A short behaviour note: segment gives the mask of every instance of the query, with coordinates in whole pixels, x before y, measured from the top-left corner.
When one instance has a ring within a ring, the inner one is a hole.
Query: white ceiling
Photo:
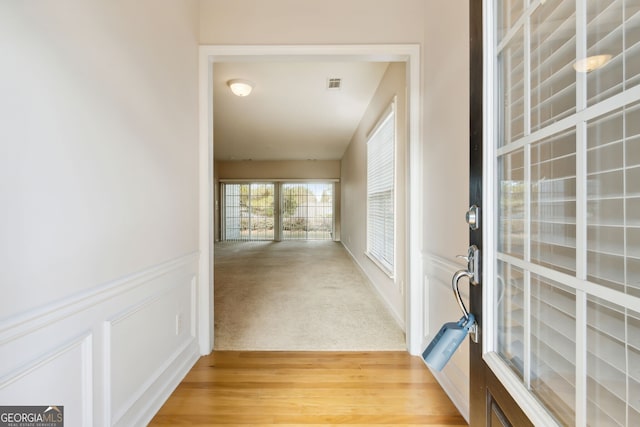
[[[354,61],[332,62],[294,62],[290,61],[270,62],[223,62],[214,64],[214,154],[216,160],[298,160],[315,159],[320,160],[341,159],[373,96],[387,67],[388,62],[360,62]],[[232,94],[225,82],[236,78],[249,80],[255,83],[254,91],[247,97],[238,97]],[[327,90],[328,78],[342,78],[341,90]]]

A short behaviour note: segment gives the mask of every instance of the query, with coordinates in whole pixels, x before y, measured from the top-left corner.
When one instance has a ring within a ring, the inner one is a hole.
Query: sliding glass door
[[[333,236],[333,183],[285,183],[282,186],[282,240],[331,240]]]
[[[244,183],[240,184],[228,183],[223,185],[223,210],[222,217],[223,221],[222,234],[223,240],[274,240],[274,183]]]
[[[332,240],[334,236],[334,184],[330,182],[290,182],[284,183],[245,182],[241,183],[223,183],[221,187],[222,194],[221,227],[222,240],[230,241],[255,240]]]

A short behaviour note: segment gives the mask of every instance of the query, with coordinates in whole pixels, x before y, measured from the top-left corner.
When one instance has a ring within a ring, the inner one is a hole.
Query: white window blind
[[[395,102],[392,102],[369,136],[367,143],[367,255],[383,269],[388,275],[393,276],[394,270],[395,234],[395,167],[394,163],[395,155],[395,140],[396,136],[395,123]]]

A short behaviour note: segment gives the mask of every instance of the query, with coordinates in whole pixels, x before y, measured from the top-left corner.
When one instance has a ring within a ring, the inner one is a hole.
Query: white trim
[[[495,338],[494,334],[496,322],[495,312],[492,308],[495,298],[494,287],[487,284],[485,278],[496,277],[496,268],[491,256],[486,255],[496,253],[495,230],[495,224],[490,219],[497,215],[495,190],[492,177],[494,177],[496,172],[495,139],[497,135],[496,129],[491,124],[496,123],[496,114],[499,103],[496,95],[497,77],[495,62],[487,59],[496,57],[496,33],[490,29],[495,28],[496,15],[494,9],[494,2],[490,0],[483,0],[484,15],[483,30],[483,48],[484,52],[483,65],[483,179],[482,187],[483,195],[483,204],[481,213],[483,232],[482,264],[483,278],[482,295],[483,325],[481,325],[482,343],[482,354],[495,350]]]
[[[576,351],[576,362],[575,367],[576,377],[575,388],[576,392],[575,399],[575,416],[576,426],[586,426],[588,410],[587,405],[587,391],[588,387],[587,380],[587,369],[588,365],[587,356],[588,353],[587,348],[587,297],[586,292],[576,291],[576,341],[575,345]]]
[[[443,372],[434,371],[430,369],[430,371],[437,380],[439,384],[451,400],[468,424],[470,420],[470,406],[468,398],[460,393],[460,391],[451,380],[450,377]],[[448,367],[449,370],[453,368]]]
[[[219,179],[219,183],[244,183],[267,182],[289,182],[296,183],[300,182],[325,183],[331,183],[340,182],[340,178],[332,178],[324,179],[320,178],[316,179],[299,179],[277,178],[271,179]]]
[[[409,352],[415,355],[421,352],[422,331],[421,322],[423,307],[421,244],[423,225],[422,186],[421,105],[420,44],[380,44],[375,45],[204,45],[199,47],[200,61],[200,179],[200,249],[202,253],[200,264],[199,303],[199,340],[201,353],[205,354],[213,348],[213,278],[209,276],[213,266],[212,232],[213,204],[208,202],[212,189],[211,180],[213,175],[211,167],[207,168],[213,158],[213,96],[211,87],[212,77],[210,65],[214,62],[265,61],[284,60],[292,58],[311,61],[342,60],[395,62],[406,62],[407,70],[409,117],[409,147],[407,151],[408,169],[407,202],[408,206],[407,243],[408,282],[405,303],[405,319]]]
[[[524,270],[529,270],[533,273],[563,284],[577,291],[587,292],[588,294],[613,303],[625,308],[640,312],[640,298],[619,292],[601,285],[584,280],[579,279],[575,277],[537,264],[525,262],[521,259],[503,253],[497,252],[496,257],[497,259],[513,265]]]
[[[436,275],[439,273],[445,276],[451,276],[459,270],[465,270],[467,266],[463,264],[426,251],[422,254],[426,264],[426,274],[430,276]],[[468,299],[471,286],[469,283],[469,286],[465,286],[459,289],[461,295],[464,299]],[[449,291],[452,291],[450,281],[447,282],[443,281],[436,281],[436,283],[431,286],[438,286],[445,288]],[[441,270],[438,272],[435,270]]]
[[[63,344],[58,347],[44,353],[45,355],[31,361],[27,363],[18,370],[0,378],[0,390],[18,381],[41,368],[45,367],[56,360],[74,350],[79,349],[80,353],[80,364],[79,368],[81,388],[81,397],[82,407],[78,409],[82,411],[81,419],[84,425],[93,425],[93,403],[94,399],[93,366],[93,332],[87,331]]]
[[[376,134],[377,134],[383,124],[388,120],[391,115],[396,113],[397,95],[394,95],[392,100],[375,122],[373,128],[367,133],[366,138],[368,145],[370,139]],[[397,124],[397,119],[394,118],[394,129]]]
[[[48,325],[79,313],[110,299],[143,285],[151,280],[158,278],[194,261],[198,253],[192,253],[158,265],[146,270],[132,274],[69,298],[57,303],[10,318],[0,324],[0,347],[10,342]]]
[[[155,383],[160,383],[163,375],[173,373],[168,369],[182,358],[179,357],[184,354],[191,356],[182,361],[182,365],[186,370],[181,370],[175,373],[171,376],[174,381],[169,382],[167,387],[169,394],[173,391],[173,387],[177,387],[182,378],[187,374],[197,359],[194,355],[195,349],[195,344],[193,340],[189,339],[181,344],[172,354],[168,355],[161,365],[155,370],[123,404],[121,408],[118,408],[118,412],[114,414],[112,407],[105,407],[105,411],[110,411],[112,425],[118,424],[121,420],[133,410],[138,402],[143,402],[148,405],[149,400],[154,401],[153,399],[149,399],[146,395]],[[180,378],[175,383],[175,377]],[[187,351],[192,347],[193,351]]]
[[[44,352],[45,356],[36,359],[28,362],[18,370],[0,378],[0,389],[4,388],[52,362],[62,356],[79,347],[81,350],[82,357],[87,356],[86,342],[91,343],[92,332],[86,332],[81,335],[58,347],[49,351]],[[83,375],[86,371],[86,367],[83,367],[82,371]],[[86,384],[86,379],[83,378],[83,384]],[[91,356],[91,351],[87,355]]]
[[[536,427],[557,427],[558,425],[554,418],[550,416],[546,409],[538,400],[533,398],[529,390],[525,388],[520,377],[516,376],[511,369],[506,366],[504,362],[497,353],[493,352],[483,354],[483,359],[505,388],[518,404],[525,414]]]
[[[423,349],[422,342],[424,334],[422,327],[422,320],[423,314],[428,308],[429,301],[425,299],[424,290],[422,286],[424,276],[422,255],[423,223],[424,216],[423,175],[423,146],[421,142],[422,129],[421,108],[421,82],[420,48],[417,44],[407,48],[408,52],[407,68],[409,123],[409,148],[406,153],[405,157],[408,168],[406,191],[406,198],[408,206],[406,251],[408,259],[407,291],[405,293],[405,318],[407,334],[407,344],[409,352],[414,355],[420,354]],[[426,300],[428,305],[423,305]]]
[[[605,115],[615,110],[637,101],[640,97],[640,85],[638,85],[626,90],[622,92],[574,114],[558,121],[530,134],[525,136],[516,142],[498,148],[495,154],[499,156],[518,150],[528,144],[534,143],[541,140],[575,127],[578,122],[585,121],[589,121],[600,116]]]
[[[213,253],[214,229],[213,220],[214,216],[213,199],[213,97],[212,76],[213,70],[211,58],[206,49],[201,48],[199,50],[199,249],[200,253],[198,291],[198,336],[199,350],[201,355],[209,354],[213,349],[214,342],[213,311]]]
[[[172,369],[170,364],[165,371],[169,377],[158,391],[152,396],[148,398],[143,410],[141,410],[133,424],[136,425],[147,425],[158,412],[182,381],[195,365],[198,360],[196,345],[194,342],[193,347],[193,351],[189,352],[179,365]],[[173,363],[179,360],[177,357]],[[174,353],[179,356],[179,352]],[[159,375],[158,379],[162,378]]]
[[[379,270],[391,279],[395,279],[395,276],[393,272],[387,267],[380,262],[374,255],[367,251],[365,251],[364,254],[373,264],[377,266]]]

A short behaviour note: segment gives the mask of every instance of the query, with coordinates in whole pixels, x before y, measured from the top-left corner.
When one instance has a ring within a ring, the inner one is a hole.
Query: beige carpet
[[[215,350],[304,350],[315,351],[332,350],[355,351],[378,350],[402,350],[406,349],[404,334],[364,276],[340,243],[328,241],[287,241],[283,242],[222,242],[215,245]]]

